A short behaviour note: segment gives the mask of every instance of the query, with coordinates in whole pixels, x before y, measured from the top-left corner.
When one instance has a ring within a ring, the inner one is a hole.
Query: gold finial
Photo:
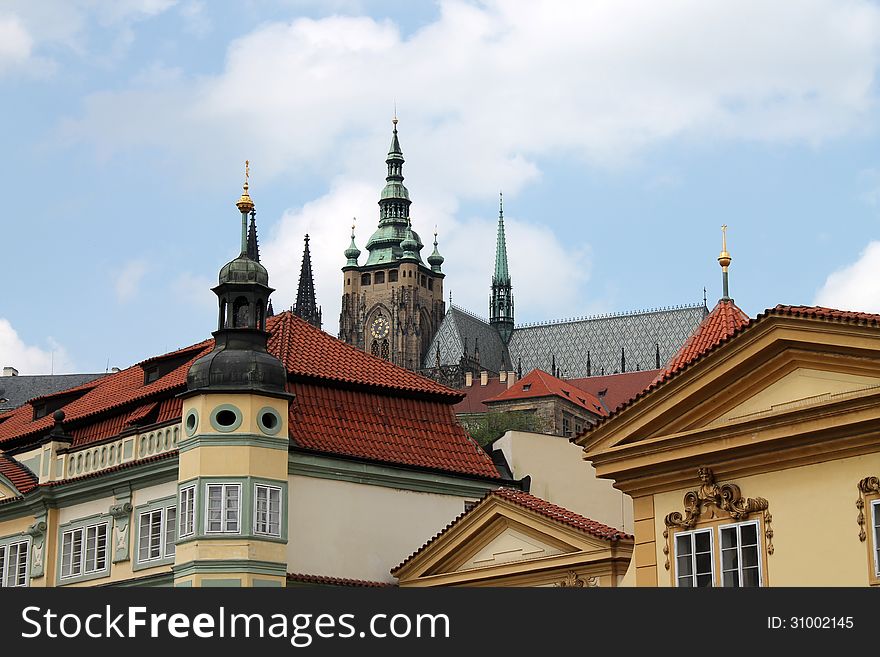
[[[722,225],[722,250],[718,258],[718,262],[722,268],[722,270],[726,272],[727,268],[730,264],[732,259],[729,252],[727,251],[726,240],[726,236],[727,224]]]
[[[251,211],[254,209],[254,204],[249,194],[249,160],[246,160],[245,165],[245,181],[243,185],[243,192],[236,205],[243,214]]]
[[[396,99],[394,102],[394,112],[392,122],[396,129],[396,126],[398,122],[398,120],[396,112]]]

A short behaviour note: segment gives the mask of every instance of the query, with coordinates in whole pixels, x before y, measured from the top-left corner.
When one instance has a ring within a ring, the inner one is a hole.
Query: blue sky
[[[878,69],[880,58],[880,4],[853,0],[608,2],[349,2],[141,0],[3,0],[0,4],[0,104],[5,145],[0,174],[7,188],[1,235],[5,282],[0,298],[0,363],[28,373],[105,370],[203,339],[215,328],[215,298],[209,289],[223,263],[237,255],[239,218],[235,205],[248,157],[263,259],[269,268],[276,311],[291,306],[295,293],[305,231],[311,234],[318,297],[329,333],[336,333],[343,259],[353,216],[361,250],[375,227],[395,102],[415,227],[427,244],[436,224],[448,287],[456,303],[485,316],[493,259],[498,190],[503,190],[518,323],[697,302],[705,285],[711,305],[720,295],[720,224],[729,224],[732,296],[750,316],[778,303],[823,305],[880,312]]]

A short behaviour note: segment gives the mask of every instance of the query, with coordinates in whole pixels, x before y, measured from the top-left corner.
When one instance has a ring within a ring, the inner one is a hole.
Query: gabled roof
[[[303,448],[329,453],[489,478],[500,477],[490,457],[472,441],[455,419],[452,406],[465,395],[345,344],[286,311],[268,319],[269,351],[283,361],[288,373],[289,387],[297,396],[291,406],[291,439]],[[118,436],[122,432],[134,433],[139,427],[180,421],[182,402],[176,395],[186,389],[186,374],[192,361],[214,348],[212,339],[173,353],[178,355],[188,352],[189,357],[175,369],[146,385],[142,363],[89,383],[85,393],[63,406],[65,431],[73,437],[73,448]],[[0,426],[0,446],[31,444],[46,435],[55,424],[51,415],[34,420],[32,406],[26,405],[3,416]]]
[[[473,414],[485,413],[490,410],[484,403],[485,400],[492,398],[508,389],[507,381],[501,382],[498,377],[489,377],[487,381],[486,385],[482,385],[479,376],[473,378],[473,382],[471,386],[467,386],[460,389],[466,395],[464,399],[456,404],[454,408],[456,414]]]
[[[492,403],[497,402],[552,396],[560,397],[596,415],[604,418],[608,413],[596,397],[567,381],[559,379],[537,368],[518,381],[510,388],[495,397],[485,400],[486,404],[491,407]]]
[[[459,365],[462,356],[473,359],[476,346],[479,348],[480,364],[482,368],[496,373],[512,369],[507,349],[498,331],[484,319],[456,306],[450,304],[446,314],[426,353],[423,365],[426,369],[436,365],[436,353],[439,345],[441,365]]]
[[[460,515],[392,570],[392,575],[419,555],[468,516],[478,513],[481,508],[494,499],[503,500],[576,530],[597,538],[612,542],[624,539],[632,540],[633,536],[617,529],[598,522],[525,492],[505,487],[500,487],[484,496],[475,506]]]
[[[598,376],[576,379],[567,379],[567,382],[595,396],[609,412],[613,412],[621,405],[634,397],[650,385],[662,370],[653,369],[649,370],[621,373],[604,376]]]
[[[13,484],[20,494],[24,495],[34,488],[37,484],[38,478],[28,468],[0,452],[0,473]]]

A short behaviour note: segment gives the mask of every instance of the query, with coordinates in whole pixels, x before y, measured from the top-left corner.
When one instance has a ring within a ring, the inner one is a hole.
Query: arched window
[[[367,286],[371,285],[371,275],[367,273],[361,275],[361,285]]]
[[[247,328],[250,323],[250,309],[248,301],[244,296],[235,299],[233,306],[233,328]]]
[[[385,281],[385,273],[380,271],[381,272],[376,272],[374,278],[374,283],[377,284],[384,283]]]
[[[398,271],[396,270],[392,270],[388,272],[390,273],[388,278],[389,282],[397,282],[398,280]]]
[[[220,305],[218,327],[222,329],[226,328],[227,324],[227,316],[226,318],[227,310],[227,303],[226,299],[221,299]]]
[[[374,340],[371,345],[371,354],[374,356],[379,357],[380,355],[380,341],[376,340]]]
[[[263,300],[257,300],[257,317],[256,328],[261,330],[265,330],[265,306]]]
[[[381,345],[381,358],[388,360],[390,355],[389,343],[387,339],[383,339]]]

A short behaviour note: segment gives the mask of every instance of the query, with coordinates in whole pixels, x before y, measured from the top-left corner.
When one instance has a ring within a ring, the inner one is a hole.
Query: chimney
[[[480,373],[480,385],[482,386],[486,386],[488,382],[488,371],[483,369]]]
[[[510,371],[509,373],[508,371],[507,383],[507,387],[509,388],[513,386],[517,379],[516,372],[512,371]]]
[[[473,384],[473,374],[470,370],[465,373],[465,386],[470,388]]]
[[[499,374],[499,382],[503,383],[506,382],[507,376],[507,372],[502,370]]]
[[[3,367],[2,376],[6,377],[13,376],[17,376],[20,374],[16,368],[9,366],[5,366],[7,367]]]

